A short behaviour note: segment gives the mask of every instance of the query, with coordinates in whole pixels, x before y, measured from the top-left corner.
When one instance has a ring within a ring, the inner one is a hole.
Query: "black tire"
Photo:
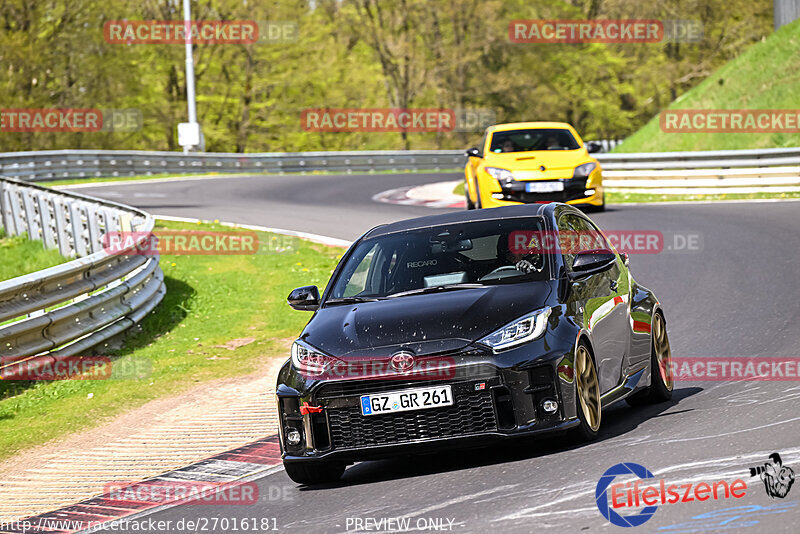
[[[673,383],[671,379],[671,353],[666,328],[666,324],[662,314],[658,311],[654,316],[651,337],[651,384],[645,389],[625,399],[627,403],[633,407],[669,401],[672,397]],[[656,344],[660,344],[659,351],[663,354],[666,350],[666,381],[661,369],[661,360],[657,355]],[[656,339],[659,334],[658,329],[664,336],[660,342]]]
[[[469,189],[465,181],[465,189],[466,205],[466,209],[468,210],[472,210],[476,209],[474,204],[471,200],[469,194]]]
[[[592,353],[589,347],[584,341],[580,341],[576,348],[575,367],[575,381],[576,385],[575,392],[575,399],[578,417],[580,424],[572,432],[572,436],[574,440],[580,443],[588,442],[594,440],[598,435],[602,418],[602,407],[600,401],[600,393],[596,367]],[[584,411],[580,397],[581,393],[579,390],[581,382],[579,381],[578,354],[581,349],[584,349],[588,355],[588,363],[591,365],[596,387],[597,406],[597,422],[594,427],[589,423]]]
[[[603,212],[606,210],[606,206],[603,197],[603,201],[600,206],[596,206],[595,208],[596,212]]]
[[[482,209],[481,194],[477,178],[476,176],[475,183],[476,201],[474,205],[476,210],[477,209]]]
[[[604,212],[606,209],[604,194],[603,197],[601,204],[597,206],[590,204],[586,204],[585,207],[584,211],[587,212],[595,213],[600,212]]]
[[[345,470],[345,466],[343,463],[325,462],[315,462],[311,463],[305,462],[285,462],[284,467],[288,476],[296,483],[306,485],[313,485],[338,482]]]

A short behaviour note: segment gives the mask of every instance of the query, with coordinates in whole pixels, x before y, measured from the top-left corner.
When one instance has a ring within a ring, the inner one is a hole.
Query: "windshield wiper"
[[[410,295],[432,293],[447,291],[452,290],[478,288],[485,287],[485,284],[475,283],[463,283],[459,284],[455,284],[429,287],[414,289],[392,294],[383,298],[393,298]]]
[[[355,296],[350,297],[331,298],[326,301],[326,304],[336,304],[343,303],[350,304],[354,303],[371,302],[378,301],[379,299],[371,297]]]

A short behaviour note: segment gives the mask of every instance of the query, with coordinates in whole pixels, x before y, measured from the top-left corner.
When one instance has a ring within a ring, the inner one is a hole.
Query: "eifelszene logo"
[[[652,472],[640,464],[627,462],[614,465],[601,476],[597,484],[595,493],[596,503],[602,515],[613,524],[622,527],[632,527],[641,525],[648,521],[658,509],[658,505],[712,500],[717,501],[725,499],[740,499],[746,495],[747,485],[744,479],[738,478],[729,482],[722,479],[682,483],[668,482],[664,479],[656,480]],[[784,498],[789,492],[795,480],[794,470],[783,464],[780,454],[776,452],[769,455],[769,461],[763,464],[749,469],[750,477],[759,477],[764,484],[767,495],[773,498]],[[631,475],[638,480],[622,482],[616,481],[617,477],[630,479]],[[619,513],[626,508],[638,511],[629,515]]]
[[[648,521],[658,509],[658,505],[700,501],[730,499],[740,499],[746,495],[747,483],[742,479],[736,479],[730,482],[721,479],[686,483],[670,483],[663,479],[648,481],[655,478],[652,472],[641,465],[633,463],[620,463],[609,468],[600,478],[596,487],[596,503],[602,515],[613,524],[622,527],[632,527],[641,525]],[[632,475],[639,478],[633,482],[623,482],[612,483],[618,477],[628,477]],[[621,515],[622,509],[640,509],[639,511],[629,515]],[[647,479],[647,486],[640,483]]]

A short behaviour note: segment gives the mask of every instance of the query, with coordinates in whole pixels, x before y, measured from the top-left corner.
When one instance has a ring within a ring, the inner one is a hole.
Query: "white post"
[[[188,108],[188,120],[191,124],[197,122],[196,117],[195,87],[191,30],[191,21],[190,0],[183,0],[183,4],[185,28],[186,35],[185,52],[187,94]]]
[[[204,150],[204,144],[202,134],[198,121],[197,123],[195,89],[195,81],[193,63],[193,56],[191,30],[191,21],[190,0],[183,0],[184,19],[185,31],[185,53],[186,57],[185,62],[187,95],[188,117],[188,123],[179,124],[178,132],[179,136],[179,143],[184,147],[184,153],[188,153],[191,149]]]

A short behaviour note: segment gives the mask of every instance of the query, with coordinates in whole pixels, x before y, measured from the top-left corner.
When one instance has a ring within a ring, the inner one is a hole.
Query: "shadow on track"
[[[523,438],[499,442],[499,446],[477,448],[410,456],[402,456],[390,459],[362,462],[348,468],[339,483],[300,487],[299,491],[313,491],[421,476],[545,457],[599,443],[625,434],[635,429],[643,422],[659,417],[682,414],[693,410],[683,410],[665,413],[685,399],[702,391],[700,387],[674,389],[672,398],[669,402],[634,408],[622,402],[604,410],[601,431],[596,440],[586,443],[576,443],[564,434],[538,438]]]

